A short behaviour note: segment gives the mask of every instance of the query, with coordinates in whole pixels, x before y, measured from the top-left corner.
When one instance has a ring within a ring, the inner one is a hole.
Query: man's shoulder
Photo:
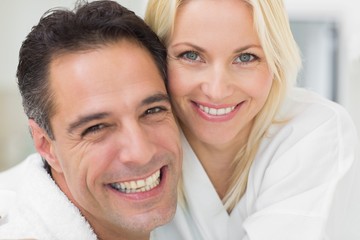
[[[26,217],[22,214],[24,209],[22,208],[19,209],[18,206],[17,194],[15,191],[5,190],[0,189],[0,239],[33,239],[35,235],[34,234],[34,230],[36,226],[31,221],[27,221],[30,219]]]

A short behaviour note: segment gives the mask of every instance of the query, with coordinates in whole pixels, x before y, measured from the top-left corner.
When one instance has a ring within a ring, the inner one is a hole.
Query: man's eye
[[[90,134],[94,134],[100,131],[105,128],[105,125],[103,124],[99,124],[92,126],[88,128],[84,131],[83,131],[81,135],[82,137],[87,135]]]
[[[148,109],[145,111],[145,115],[155,114],[163,112],[167,110],[165,107],[155,107]]]
[[[141,118],[142,120],[148,123],[159,122],[167,118],[167,115],[168,117],[170,112],[171,114],[170,108],[169,108],[165,106],[158,106],[156,107],[149,108],[142,114]]]

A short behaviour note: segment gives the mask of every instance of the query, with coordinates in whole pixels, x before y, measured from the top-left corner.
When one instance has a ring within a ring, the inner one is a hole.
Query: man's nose
[[[145,127],[138,123],[133,123],[126,126],[122,129],[120,138],[121,146],[119,152],[119,158],[122,163],[127,164],[132,164],[143,165],[151,161],[156,152],[156,145],[155,143],[156,139],[152,139],[151,134],[148,134]]]

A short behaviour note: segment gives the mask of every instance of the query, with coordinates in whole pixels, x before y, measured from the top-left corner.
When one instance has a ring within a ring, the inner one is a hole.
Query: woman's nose
[[[232,95],[233,93],[233,87],[232,82],[231,75],[228,71],[224,66],[213,66],[207,70],[208,73],[204,75],[204,78],[201,87],[202,92],[211,100],[214,101],[219,101],[224,99]]]

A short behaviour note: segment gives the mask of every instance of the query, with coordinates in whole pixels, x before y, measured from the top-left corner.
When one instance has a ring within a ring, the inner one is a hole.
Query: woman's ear
[[[28,122],[33,140],[34,142],[35,148],[39,154],[43,157],[54,170],[58,172],[62,172],[62,169],[60,164],[55,153],[55,146],[53,145],[53,141],[49,136],[44,129],[39,126],[34,120],[30,119],[29,118]]]

